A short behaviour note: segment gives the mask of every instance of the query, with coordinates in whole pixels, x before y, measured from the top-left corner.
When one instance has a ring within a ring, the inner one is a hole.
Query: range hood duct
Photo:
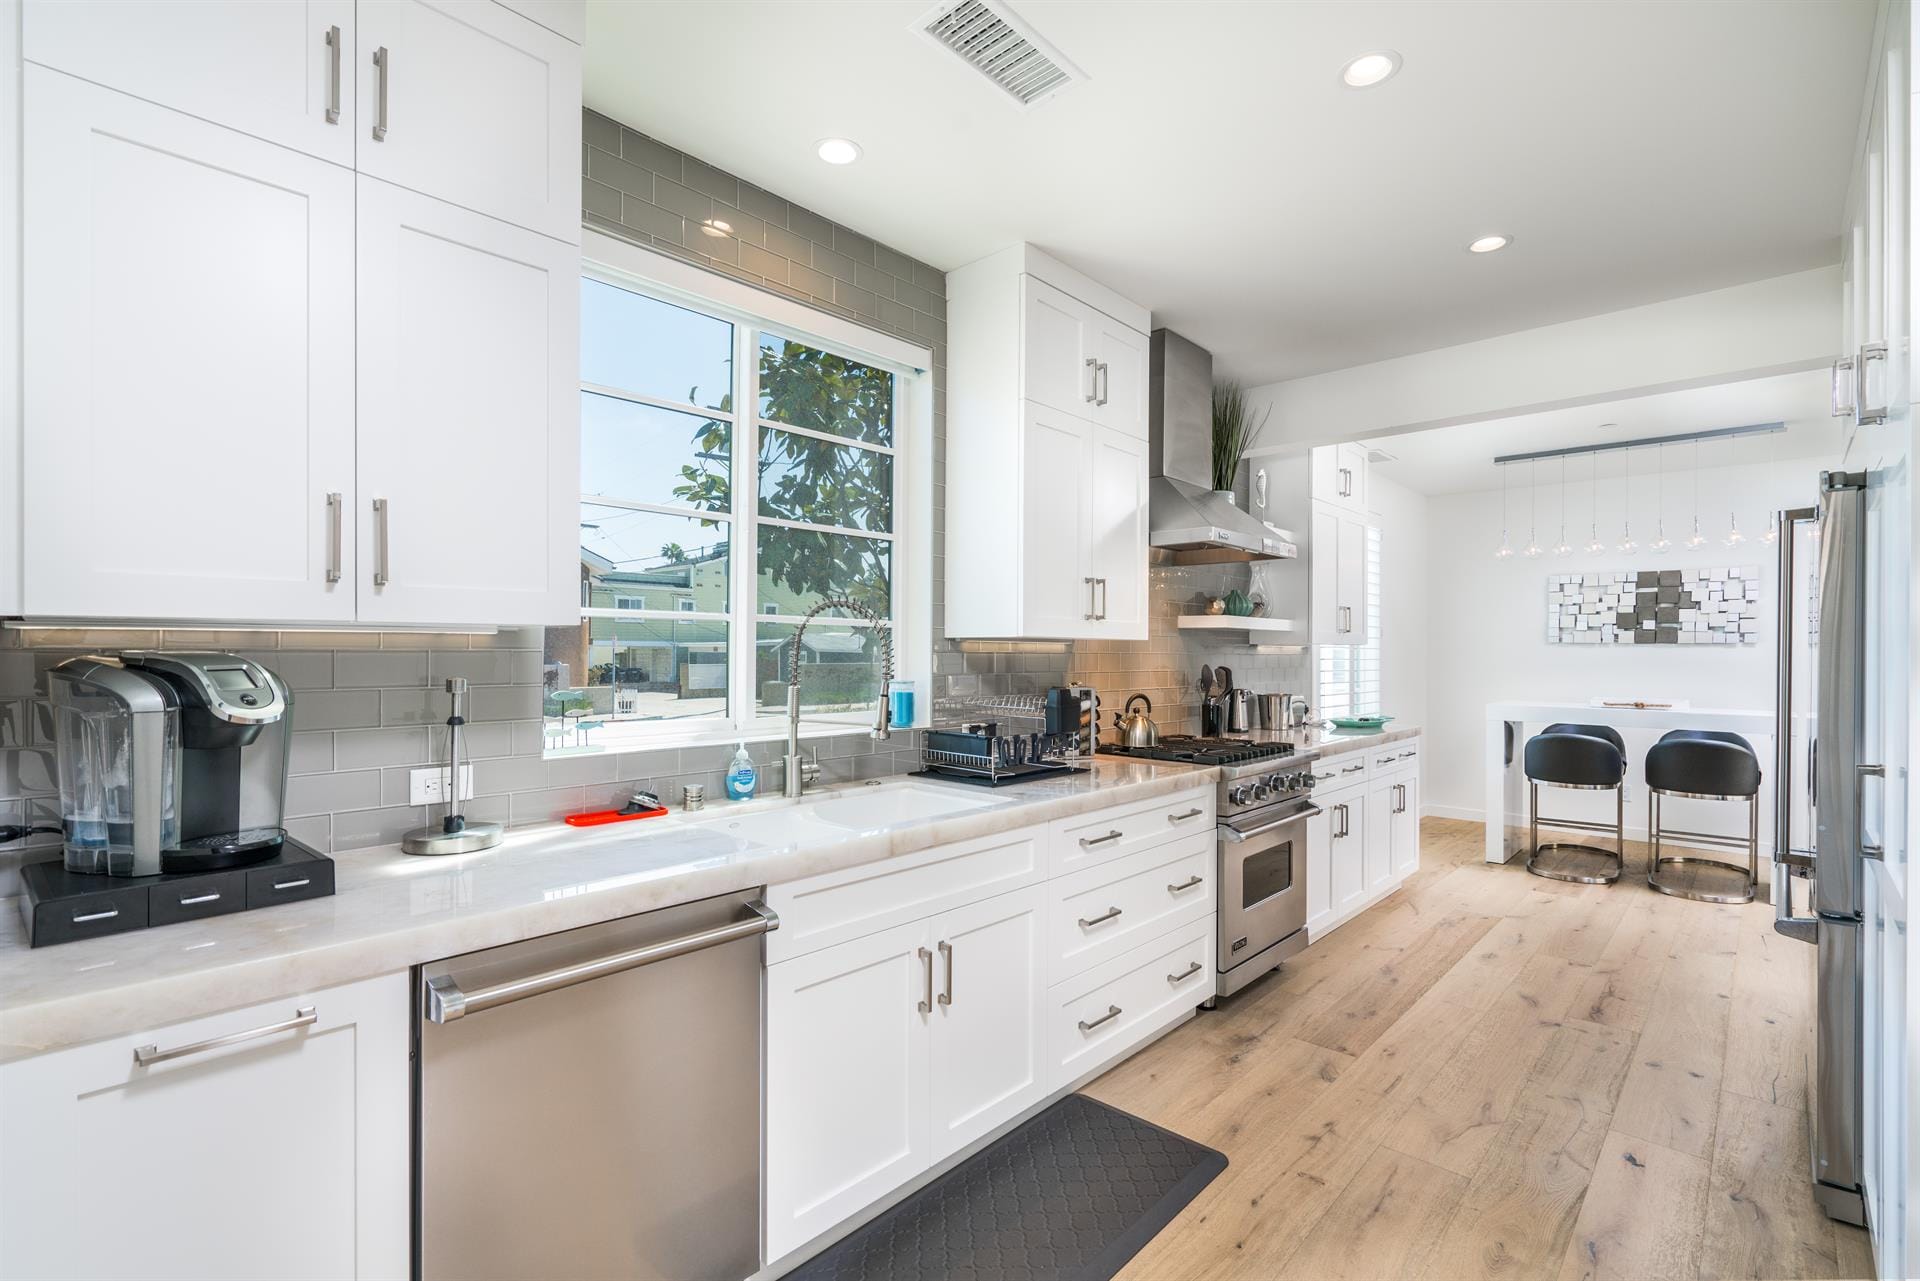
[[[1156,563],[1199,564],[1292,558],[1298,555],[1293,535],[1262,521],[1211,489],[1211,423],[1212,357],[1208,351],[1164,327],[1151,334],[1149,485],[1149,543]]]

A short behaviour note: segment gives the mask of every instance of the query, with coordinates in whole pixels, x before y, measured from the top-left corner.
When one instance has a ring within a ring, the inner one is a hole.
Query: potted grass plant
[[[1233,502],[1235,474],[1245,453],[1254,445],[1265,426],[1271,411],[1270,404],[1256,422],[1243,388],[1238,383],[1229,382],[1214,385],[1211,398],[1212,440],[1211,463],[1212,489]]]

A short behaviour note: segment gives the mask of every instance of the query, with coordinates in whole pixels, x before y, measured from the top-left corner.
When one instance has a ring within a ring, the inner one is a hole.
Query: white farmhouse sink
[[[980,810],[1002,803],[999,798],[962,794],[952,789],[919,783],[901,783],[851,790],[819,800],[806,807],[821,820],[855,830],[871,830],[903,823]]]

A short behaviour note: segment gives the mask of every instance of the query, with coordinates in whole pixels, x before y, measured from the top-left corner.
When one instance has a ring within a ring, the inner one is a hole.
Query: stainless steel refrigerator
[[[1820,507],[1780,512],[1774,886],[1775,929],[1817,948],[1816,1031],[1808,1100],[1815,1196],[1829,1217],[1862,1226],[1866,1222],[1862,1194],[1862,972],[1863,854],[1859,818],[1865,690],[1865,473],[1822,473]],[[1804,881],[1808,915],[1793,914],[1794,881]]]

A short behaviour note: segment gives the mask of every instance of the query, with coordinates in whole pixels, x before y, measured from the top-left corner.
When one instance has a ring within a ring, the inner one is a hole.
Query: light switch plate
[[[414,805],[446,804],[449,772],[448,767],[426,767],[412,770],[409,775],[409,803]],[[464,763],[461,767],[460,800],[473,799],[472,765]]]

